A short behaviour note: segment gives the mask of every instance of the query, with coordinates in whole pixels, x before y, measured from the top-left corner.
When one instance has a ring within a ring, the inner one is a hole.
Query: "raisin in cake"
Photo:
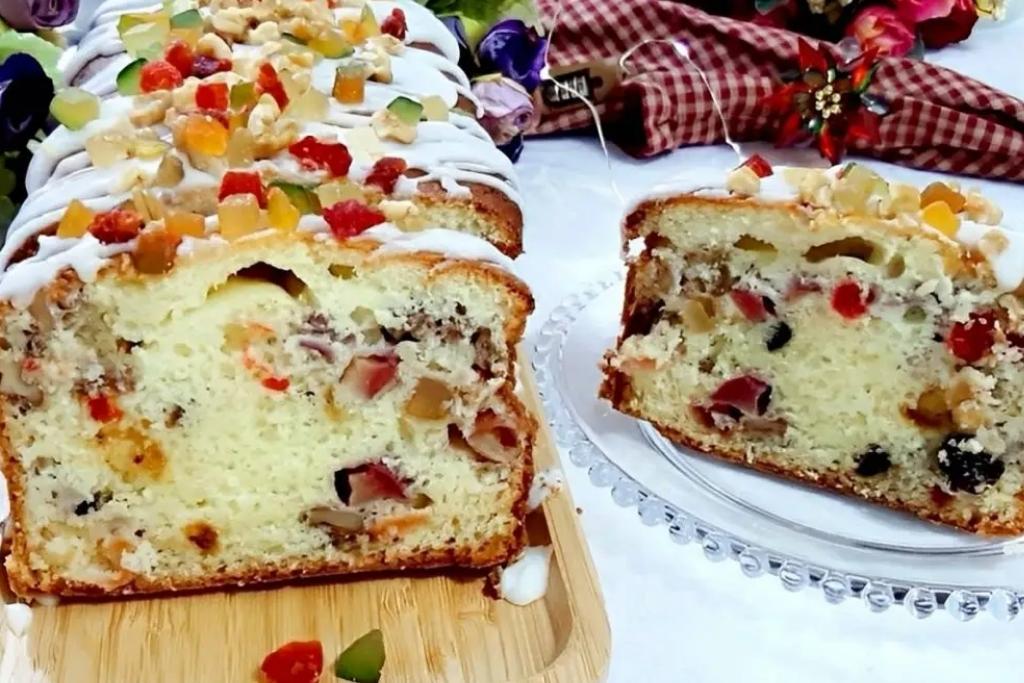
[[[507,240],[487,231],[503,215],[478,197],[480,187],[513,201],[511,170],[496,161],[472,116],[448,110],[452,94],[411,96],[367,80],[360,103],[346,104],[328,90],[324,119],[277,104],[318,98],[315,71],[336,54],[307,35],[283,51],[250,35],[267,24],[283,25],[301,12],[323,36],[348,35],[359,73],[366,73],[412,51],[400,41],[423,35],[394,2],[378,27],[376,2],[339,17],[327,4],[270,2],[233,9],[269,8],[270,14],[247,18],[248,33],[229,45],[222,35],[224,2],[171,16],[157,8],[120,24],[165,37],[155,53],[177,63],[175,40],[195,39],[193,65],[226,59],[229,71],[167,79],[163,64],[140,75],[159,87],[149,93],[106,96],[97,114],[57,110],[77,131],[61,127],[43,143],[33,167],[42,171],[0,254],[0,462],[10,488],[12,548],[5,567],[18,594],[106,595],[201,588],[317,575],[438,566],[484,567],[506,562],[522,547],[536,426],[516,394],[516,351],[533,299],[509,268],[509,254],[518,251],[518,223]],[[203,38],[215,34],[231,51],[224,57],[203,53]],[[135,115],[157,101],[167,105],[159,121]],[[443,51],[416,58],[431,66],[447,59]],[[446,113],[422,118],[434,102]],[[123,0],[103,7],[135,8]]]
[[[1019,290],[1024,273],[1024,245],[1015,234],[998,227],[1002,214],[981,196],[950,183],[934,183],[923,189],[887,182],[862,164],[824,170],[771,167],[756,157],[719,183],[699,181],[667,189],[635,206],[625,218],[625,238],[643,240],[643,249],[629,264],[621,334],[616,348],[606,355],[602,393],[619,411],[647,420],[676,443],[763,471],[808,482],[985,535],[1024,532],[1024,389],[1024,311]]]

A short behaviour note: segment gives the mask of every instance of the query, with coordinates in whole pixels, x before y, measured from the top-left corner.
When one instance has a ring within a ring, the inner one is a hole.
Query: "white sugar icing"
[[[498,590],[502,598],[511,603],[520,606],[525,606],[543,597],[547,591],[552,550],[550,546],[535,546],[526,548],[516,560],[501,570]]]
[[[539,508],[550,495],[557,493],[561,490],[564,484],[564,479],[561,470],[557,468],[550,468],[536,473],[532,482],[527,502],[527,511],[531,512]]]
[[[1002,235],[1006,242],[1006,247],[998,252],[990,250],[983,254],[990,266],[1000,291],[1013,291],[1024,282],[1024,232],[1001,226],[984,225],[968,220],[962,220],[954,240],[964,246],[972,248],[977,247],[983,236],[992,232]],[[711,197],[727,197],[732,196],[727,188],[724,174],[718,169],[692,167],[634,197],[627,205],[623,215],[625,220],[644,203],[667,200],[682,195],[691,195]],[[761,179],[759,191],[755,198],[762,201],[775,202],[797,202],[800,194],[783,177],[784,166],[775,166],[773,175]],[[833,184],[843,167],[835,165],[824,172]]]
[[[382,246],[378,249],[378,253],[407,252],[435,252],[457,259],[484,261],[510,271],[514,268],[512,260],[487,241],[474,235],[441,228],[431,228],[414,232],[405,232],[390,224],[382,224],[371,228],[361,234],[381,242]]]
[[[48,683],[49,679],[45,672],[36,669],[29,648],[28,632],[32,619],[32,609],[26,605],[19,603],[4,604],[0,617],[0,652],[0,681],[14,683]]]

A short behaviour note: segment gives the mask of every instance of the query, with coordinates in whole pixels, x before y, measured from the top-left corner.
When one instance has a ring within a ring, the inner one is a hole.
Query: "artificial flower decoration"
[[[26,145],[47,120],[50,102],[54,94],[54,85],[38,61],[29,55],[22,53],[17,53],[8,57],[0,66],[0,149],[5,151],[18,149]]]
[[[32,31],[63,26],[73,21],[77,15],[78,7],[78,0],[1,0],[0,5],[0,18],[13,29]]]
[[[925,46],[934,49],[965,40],[971,33],[978,19],[978,9],[973,0],[900,0],[896,5],[901,16],[912,25],[916,26]]]
[[[903,56],[912,51],[916,41],[915,35],[895,10],[887,6],[873,4],[858,11],[847,26],[845,31],[846,35],[855,38],[863,50],[874,50],[880,55]]]
[[[778,146],[788,146],[808,137],[814,138],[821,154],[835,165],[841,160],[850,141],[856,139],[878,142],[878,119],[888,111],[884,101],[867,93],[877,65],[877,53],[871,49],[841,66],[827,53],[800,38],[799,43],[799,73],[785,79],[783,85],[771,96],[770,105],[782,122],[776,132],[775,141]]]
[[[540,74],[545,62],[547,41],[521,20],[512,18],[498,22],[486,33],[477,46],[477,52],[480,68],[486,72],[498,72],[522,85],[528,92],[532,92],[540,84]]]
[[[499,74],[480,78],[475,81],[472,89],[483,110],[483,115],[480,120],[481,125],[488,131],[495,143],[511,160],[516,161],[521,153],[524,131],[534,122],[535,112],[533,101],[529,93],[518,83]]]

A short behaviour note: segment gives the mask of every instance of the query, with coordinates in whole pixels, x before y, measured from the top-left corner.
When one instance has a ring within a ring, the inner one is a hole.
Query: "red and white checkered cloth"
[[[797,34],[707,14],[691,6],[667,0],[539,0],[548,28],[561,7],[548,59],[553,68],[617,58],[638,43],[652,39],[673,39],[683,42],[717,94],[732,137],[739,140],[772,140],[776,123],[766,103],[778,83],[778,74],[797,69]],[[882,119],[879,144],[851,143],[851,151],[898,163],[931,170],[1024,182],[1024,101],[952,71],[910,58],[885,58],[876,73],[870,92],[888,99],[891,112]],[[598,106],[611,136],[630,153],[645,157],[688,144],[706,144],[724,141],[724,132],[709,93],[696,70],[684,62],[668,44],[647,44],[629,58],[629,71],[620,86]],[[592,126],[589,110],[578,108],[548,111],[535,130],[538,134]]]

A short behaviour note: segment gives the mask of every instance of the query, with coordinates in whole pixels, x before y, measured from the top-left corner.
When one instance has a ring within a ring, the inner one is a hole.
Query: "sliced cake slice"
[[[951,183],[934,183],[923,190],[887,181],[859,163],[829,170],[775,169],[757,159],[733,172],[725,183],[698,181],[670,188],[640,202],[625,218],[626,239],[644,241],[629,267],[620,340],[606,356],[602,394],[620,411],[647,420],[678,444],[767,472],[805,481],[971,531],[994,535],[1024,532],[1024,355],[1024,321],[1019,288],[1024,274],[1024,246],[1016,234],[996,227],[1002,214],[977,193],[963,191]]]

